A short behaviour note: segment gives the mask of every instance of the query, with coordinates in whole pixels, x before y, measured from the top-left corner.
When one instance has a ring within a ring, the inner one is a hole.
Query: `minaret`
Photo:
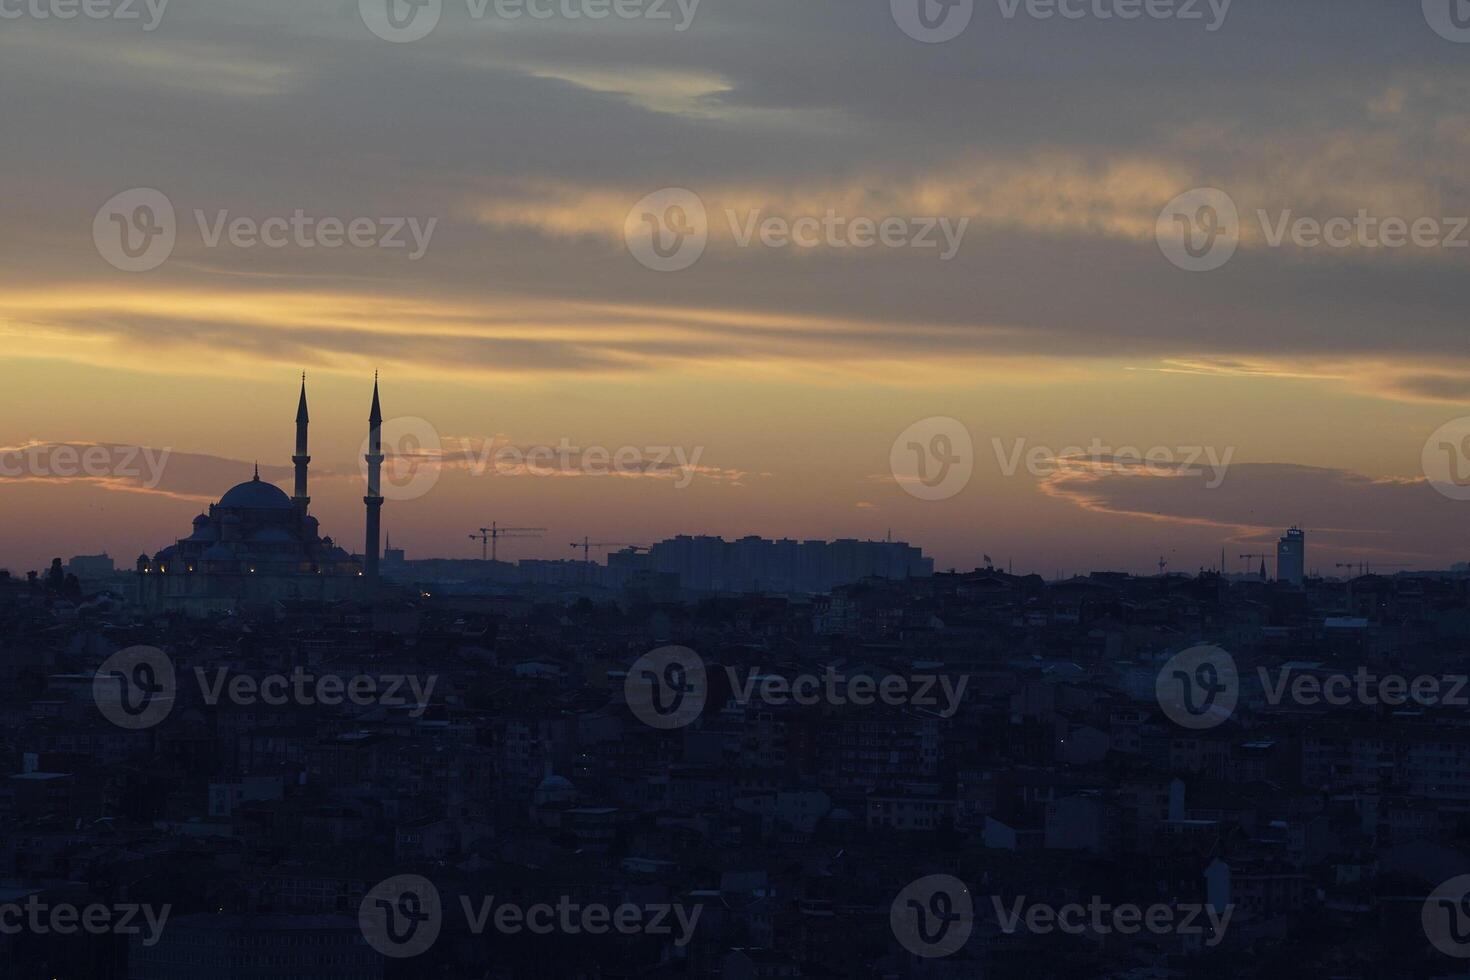
[[[305,516],[311,499],[308,494],[308,465],[311,458],[308,454],[308,426],[309,420],[305,384],[305,372],[303,372],[301,389],[296,420],[296,441],[295,454],[292,458],[295,468],[295,484],[293,500],[300,514]]]
[[[379,401],[377,375],[375,371],[373,398],[369,421],[368,452],[365,457],[367,464],[367,495],[363,498],[366,509],[366,537],[364,555],[364,572],[369,590],[375,590],[378,584],[380,523],[383,500],[380,491],[381,465],[384,459],[381,446],[381,427],[382,419]]]

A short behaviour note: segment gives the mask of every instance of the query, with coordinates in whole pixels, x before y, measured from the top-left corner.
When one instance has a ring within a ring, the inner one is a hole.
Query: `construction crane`
[[[585,536],[582,542],[572,542],[569,546],[573,549],[582,549],[584,557],[583,561],[587,564],[590,560],[590,550],[594,548],[600,549],[609,548],[630,548],[636,550],[647,551],[648,547],[640,544],[609,542],[591,542]]]
[[[1260,576],[1263,580],[1267,577],[1265,562],[1271,555],[1264,553],[1246,553],[1237,556],[1242,559],[1252,559],[1257,558],[1261,559]]]
[[[1359,575],[1371,574],[1374,567],[1374,563],[1366,562],[1355,563],[1335,563],[1336,568],[1343,568],[1351,570],[1357,568]],[[1407,568],[1412,566],[1407,563],[1377,563],[1377,567],[1382,568]]]
[[[548,529],[542,528],[508,527],[502,528],[493,521],[491,526],[487,528],[483,527],[479,529],[479,533],[469,535],[470,539],[480,541],[482,545],[482,560],[486,560],[488,547],[488,560],[497,560],[496,544],[500,538],[538,538]]]

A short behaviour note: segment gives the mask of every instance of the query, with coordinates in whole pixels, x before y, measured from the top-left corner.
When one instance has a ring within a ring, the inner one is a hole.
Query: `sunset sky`
[[[384,415],[440,439],[444,467],[428,492],[384,506],[384,530],[413,557],[478,557],[468,533],[489,521],[550,528],[545,539],[502,543],[501,557],[572,557],[571,540],[648,542],[679,533],[908,539],[947,568],[1013,560],[1016,572],[1193,570],[1267,548],[1292,523],[1307,528],[1309,568],[1364,561],[1437,568],[1466,559],[1470,506],[1430,487],[1422,460],[1432,432],[1470,413],[1470,233],[1456,219],[1470,214],[1470,46],[1437,32],[1418,0],[1236,0],[1213,31],[1206,20],[1007,17],[1008,2],[977,0],[969,28],[946,43],[920,43],[900,29],[888,0],[702,0],[684,31],[668,20],[473,18],[464,0],[446,0],[435,32],[409,44],[374,37],[354,0],[171,0],[154,30],[128,20],[0,18],[0,358],[0,446],[144,447],[167,455],[159,478],[5,470],[0,565],[17,572],[104,549],[125,564],[188,533],[190,519],[252,470],[288,489],[299,372],[309,374],[314,511],[342,545],[362,548],[361,454],[374,370],[381,371]],[[968,219],[959,249],[742,245],[726,216]],[[436,221],[426,249],[211,246],[197,219],[291,217]],[[456,447],[559,445],[679,448],[698,464],[686,477],[653,463],[625,476],[476,469]],[[692,190],[709,209],[709,247],[689,269],[664,273],[641,265],[624,240],[634,203],[667,187]],[[1220,188],[1240,209],[1239,251],[1220,269],[1191,273],[1170,262],[1155,235],[1163,208],[1192,188]],[[177,211],[177,241],[167,261],[144,273],[114,268],[93,239],[99,208],[134,187],[159,190]],[[970,480],[944,500],[919,499],[896,480],[889,456],[900,433],[928,418],[958,419],[973,439]],[[1461,245],[1272,244],[1273,226],[1289,217],[1429,219]],[[1007,475],[1006,457],[1038,447],[1057,453],[1092,445],[1210,451],[1229,462],[1221,476],[1075,460]]]

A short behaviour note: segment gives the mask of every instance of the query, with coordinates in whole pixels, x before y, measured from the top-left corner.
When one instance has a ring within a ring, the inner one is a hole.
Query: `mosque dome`
[[[289,510],[293,508],[291,500],[285,492],[275,485],[260,480],[258,476],[253,480],[236,485],[224,494],[219,503],[220,508],[229,508],[277,510]]]

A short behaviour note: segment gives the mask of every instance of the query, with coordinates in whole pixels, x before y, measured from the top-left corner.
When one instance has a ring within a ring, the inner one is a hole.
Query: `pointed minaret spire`
[[[308,453],[308,428],[309,418],[305,384],[306,376],[303,370],[296,420],[296,440],[295,453],[292,458],[295,469],[295,485],[292,499],[301,515],[306,514],[310,501],[308,493],[308,465],[311,459]]]
[[[301,386],[296,421],[299,423],[309,422],[306,391],[306,374],[303,370],[301,378]]]
[[[382,498],[380,490],[381,466],[384,459],[381,443],[381,431],[382,417],[379,399],[377,371],[375,371],[373,395],[369,421],[368,453],[364,456],[367,463],[367,493],[363,499],[366,509],[366,528],[364,558],[364,572],[369,592],[375,591],[378,585],[379,550]]]
[[[260,481],[260,476],[259,472],[258,461],[254,463],[254,472],[253,479],[256,483]]]

